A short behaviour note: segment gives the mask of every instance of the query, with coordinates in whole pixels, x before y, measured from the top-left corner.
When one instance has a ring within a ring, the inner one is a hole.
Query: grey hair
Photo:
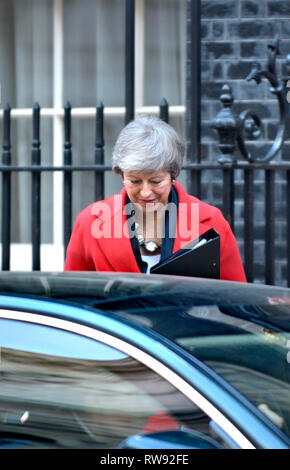
[[[185,144],[174,128],[157,117],[149,116],[143,116],[136,119],[125,126],[119,135],[114,147],[112,159],[112,168],[117,173],[133,171],[140,172],[169,171],[174,179],[179,175],[183,162],[185,151]]]

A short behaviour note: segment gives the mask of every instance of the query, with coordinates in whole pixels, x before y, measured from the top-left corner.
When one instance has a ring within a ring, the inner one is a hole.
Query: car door
[[[0,309],[0,343],[1,349],[0,378],[0,447],[29,448],[33,447],[58,448],[92,448],[145,447],[199,448],[240,447],[227,433],[216,432],[220,424],[212,419],[212,408],[208,414],[203,406],[189,397],[190,393],[200,396],[163,364],[117,337],[95,328],[73,321],[35,311],[31,312]]]

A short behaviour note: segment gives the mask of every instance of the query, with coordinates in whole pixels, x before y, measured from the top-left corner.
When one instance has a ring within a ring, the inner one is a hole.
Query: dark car
[[[1,352],[0,375],[0,448],[144,448],[206,449],[235,448],[290,448],[290,289],[213,280],[153,275],[114,273],[4,273],[0,275],[0,340]]]

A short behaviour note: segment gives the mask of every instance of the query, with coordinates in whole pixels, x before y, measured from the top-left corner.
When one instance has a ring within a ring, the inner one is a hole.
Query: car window
[[[40,326],[37,330],[33,324],[9,320],[2,321],[0,377],[0,448],[11,447],[110,448],[118,446],[132,435],[156,432],[185,429],[197,431],[207,436],[211,435],[210,421],[209,417],[169,383],[153,371],[134,359],[96,341],[91,344],[89,339],[55,328]],[[32,347],[24,347],[26,342],[31,343]],[[26,335],[26,341],[20,338],[22,334]],[[90,353],[82,354],[82,348]],[[59,341],[63,343],[60,348]]]
[[[83,359],[95,359],[100,357],[104,360],[112,360],[127,357],[127,355],[107,345],[75,333],[69,331],[42,325],[21,321],[6,319],[0,319],[0,346],[8,348],[16,348],[20,350],[32,352],[40,352],[44,354],[48,354],[52,351],[59,356]]]
[[[189,303],[179,307],[164,303],[157,306],[150,306],[148,300],[146,304],[137,303],[137,298],[131,299],[127,307],[116,311],[123,318],[140,323],[170,339],[185,349],[216,372],[246,398],[274,424],[284,435],[290,437],[290,338],[289,327],[290,310],[289,297],[281,298],[271,298],[271,304],[259,305],[193,305]],[[113,307],[112,302],[109,307]]]
[[[176,337],[175,341],[189,351],[196,357],[204,362],[234,387],[252,403],[283,432],[290,438],[290,333],[276,331],[255,323],[231,316],[228,314],[238,312],[238,307],[210,307],[193,307],[186,313],[194,319],[201,319],[205,322],[218,324],[220,330],[218,335],[191,335],[189,331],[182,336]],[[236,332],[232,329],[233,325],[237,330]]]

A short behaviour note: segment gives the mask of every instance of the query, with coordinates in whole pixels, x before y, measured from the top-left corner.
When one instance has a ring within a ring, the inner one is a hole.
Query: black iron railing
[[[40,107],[37,103],[33,109],[33,116],[32,121],[33,133],[31,165],[21,166],[11,165],[10,118],[10,108],[6,105],[3,116],[3,144],[2,165],[0,169],[2,176],[2,270],[10,270],[10,255],[11,233],[10,229],[11,211],[11,172],[29,172],[32,176],[31,196],[32,200],[31,227],[32,235],[32,270],[41,270],[40,256],[41,236],[40,228],[41,224],[40,196],[41,192],[41,173],[46,172],[63,172],[64,226],[63,239],[65,251],[69,240],[72,229],[72,172],[91,171],[95,173],[95,192],[96,200],[102,199],[104,195],[104,173],[111,170],[111,166],[104,164],[104,105],[100,102],[96,107],[95,165],[73,165],[73,157],[71,135],[71,105],[67,103],[64,110],[64,131],[63,166],[56,166],[41,165],[40,124]],[[265,173],[265,283],[270,284],[275,284],[275,194],[274,189],[276,172],[284,171],[286,175],[286,185],[287,203],[285,213],[285,218],[287,225],[287,261],[288,265],[287,278],[290,287],[290,162],[281,162],[277,161],[263,162],[234,161],[222,164],[218,162],[206,163],[187,163],[182,168],[190,173],[197,172],[200,176],[206,170],[221,171],[222,210],[225,216],[235,231],[235,220],[234,207],[235,193],[234,172],[241,169],[244,174],[244,193],[243,197],[244,209],[244,263],[248,282],[255,281],[254,265],[254,171],[262,169]],[[159,109],[159,116],[167,122],[169,117],[169,106],[166,100],[162,99]]]
[[[113,170],[110,165],[104,165],[104,149],[105,145],[104,134],[104,104],[100,102],[96,105],[95,148],[95,165],[73,165],[73,157],[71,135],[71,106],[68,102],[64,109],[64,131],[63,166],[50,166],[41,164],[41,150],[40,119],[41,109],[38,103],[33,106],[32,123],[33,134],[31,156],[31,165],[19,166],[11,165],[11,148],[10,133],[11,129],[10,106],[6,105],[3,115],[3,142],[2,165],[0,169],[2,176],[2,270],[10,270],[10,257],[11,235],[10,225],[11,217],[11,173],[29,172],[32,176],[31,197],[32,204],[31,219],[32,263],[32,270],[41,270],[40,257],[41,235],[40,229],[41,225],[41,173],[46,172],[63,172],[64,177],[63,186],[63,199],[64,203],[63,212],[64,227],[63,240],[65,252],[69,241],[72,229],[72,172],[90,171],[95,173],[95,200],[100,200],[104,198],[104,172]],[[159,117],[168,122],[169,114],[169,105],[163,97],[159,107]]]
[[[275,284],[275,180],[277,172],[285,171],[286,191],[286,207],[284,216],[286,224],[287,282],[290,287],[290,162],[274,161],[273,158],[282,147],[286,128],[289,124],[289,104],[286,100],[289,77],[277,78],[275,70],[275,60],[278,49],[278,38],[269,47],[269,61],[267,70],[262,70],[256,63],[249,77],[258,83],[263,78],[269,79],[271,90],[277,97],[279,102],[280,118],[277,135],[274,143],[266,157],[257,161],[248,153],[244,137],[244,133],[254,139],[259,137],[261,121],[258,116],[247,109],[237,117],[233,109],[233,95],[228,84],[223,87],[221,97],[222,109],[213,124],[219,135],[219,148],[223,157],[215,162],[202,162],[200,151],[200,46],[200,1],[194,0],[190,3],[191,28],[190,32],[192,43],[190,76],[192,80],[187,90],[187,106],[190,111],[190,129],[187,136],[188,149],[186,163],[183,168],[187,174],[187,189],[192,194],[201,197],[202,180],[203,172],[208,170],[221,171],[222,209],[234,232],[236,219],[234,211],[235,193],[235,171],[241,171],[244,177],[243,198],[244,211],[243,254],[246,273],[249,282],[255,281],[254,244],[255,225],[254,216],[254,175],[256,170],[263,170],[265,175],[265,196],[264,200],[265,212],[265,283]],[[11,121],[9,104],[5,108],[3,114],[3,143],[2,164],[0,168],[2,179],[2,270],[10,270],[11,222],[11,173],[29,172],[32,176],[31,196],[32,200],[31,226],[32,256],[32,270],[40,270],[41,224],[41,175],[45,172],[62,172],[64,176],[63,181],[63,244],[66,251],[72,229],[72,172],[92,171],[95,176],[95,200],[104,199],[104,176],[106,171],[111,171],[111,166],[104,165],[104,104],[100,102],[96,105],[94,165],[74,165],[71,134],[72,110],[69,102],[64,106],[64,134],[63,165],[55,167],[41,165],[40,106],[36,103],[33,109],[32,128],[32,148],[31,165],[21,166],[11,165],[11,143],[10,139]],[[134,118],[134,0],[126,0],[126,43],[125,66],[126,81],[125,98],[125,124]],[[159,106],[159,117],[167,122],[170,120],[168,102],[163,98]],[[234,153],[238,147],[244,160],[237,160]]]
[[[135,60],[135,38],[134,40],[135,32],[135,0],[126,0],[125,21],[125,108],[126,106],[125,125],[129,122],[134,119],[135,101],[134,102],[135,94],[135,66],[134,68]]]
[[[10,265],[10,249],[11,227],[11,172],[6,170],[10,170],[11,164],[11,154],[10,131],[10,126],[11,122],[10,115],[11,112],[9,104],[5,106],[3,117],[3,146],[2,161],[3,165],[2,170],[2,269],[5,270],[9,269]]]
[[[264,77],[270,83],[270,91],[277,99],[279,106],[279,120],[274,141],[264,156],[260,157],[250,153],[247,148],[245,137],[250,140],[257,140],[261,134],[261,119],[250,110],[245,110],[238,116],[232,108],[234,100],[231,87],[226,84],[222,87],[222,92],[220,99],[223,107],[212,123],[212,127],[218,132],[219,142],[218,146],[222,155],[218,160],[223,168],[224,179],[223,183],[224,191],[224,213],[234,231],[234,203],[235,199],[234,184],[234,174],[235,170],[242,167],[244,162],[238,164],[235,150],[238,149],[242,158],[248,162],[244,174],[244,199],[245,209],[244,232],[244,260],[247,277],[250,282],[254,279],[254,267],[253,262],[254,256],[253,244],[254,222],[253,218],[254,210],[254,170],[259,169],[265,170],[265,280],[267,284],[274,284],[275,280],[275,181],[276,170],[286,170],[287,199],[285,219],[287,223],[287,270],[288,286],[290,286],[290,192],[290,164],[279,161],[273,162],[274,158],[282,148],[286,132],[290,125],[290,104],[288,98],[288,85],[290,81],[290,54],[286,58],[287,76],[279,78],[276,72],[276,58],[279,53],[279,37],[277,36],[268,46],[268,60],[267,67],[263,70],[259,63],[254,63],[247,80],[253,80],[259,85]]]

